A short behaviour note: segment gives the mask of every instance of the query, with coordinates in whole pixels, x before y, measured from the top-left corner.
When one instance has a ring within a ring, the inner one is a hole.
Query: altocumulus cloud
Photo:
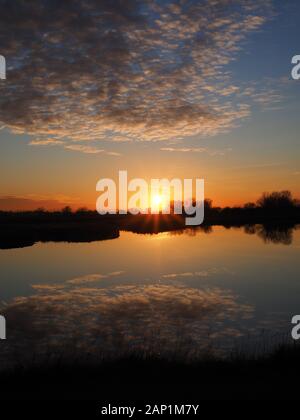
[[[239,86],[234,85],[226,68],[229,62],[234,59],[248,33],[259,29],[271,13],[272,5],[269,0],[177,0],[168,1],[132,0],[48,1],[0,0],[0,34],[1,52],[8,60],[8,79],[0,82],[0,125],[16,133],[25,133],[35,136],[39,139],[35,144],[51,144],[50,137],[59,144],[80,141],[110,140],[115,141],[155,141],[190,135],[212,135],[232,128],[241,119],[248,116],[250,111]],[[99,149],[80,146],[76,149],[88,153],[101,153]]]

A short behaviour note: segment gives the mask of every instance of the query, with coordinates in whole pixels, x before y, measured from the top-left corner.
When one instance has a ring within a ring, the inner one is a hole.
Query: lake
[[[45,242],[22,248],[0,250],[1,280],[0,289],[3,313],[7,321],[7,339],[4,346],[1,342],[2,356],[13,362],[16,357],[27,357],[36,351],[39,355],[49,351],[74,351],[112,355],[135,350],[158,353],[182,354],[188,357],[208,352],[227,353],[233,350],[262,351],[283,340],[290,340],[291,320],[293,315],[300,313],[300,291],[299,270],[300,229],[267,230],[260,226],[228,229],[220,226],[205,229],[193,229],[155,234],[138,234],[121,231],[119,238],[87,243]]]

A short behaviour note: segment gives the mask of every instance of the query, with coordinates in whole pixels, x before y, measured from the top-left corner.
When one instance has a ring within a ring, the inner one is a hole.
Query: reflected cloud
[[[172,273],[162,275],[162,278],[167,279],[174,279],[181,278],[194,277],[192,278],[199,277],[206,278],[213,275],[222,273],[233,274],[231,271],[226,268],[211,268],[209,269],[200,271],[192,272]]]
[[[91,283],[96,282],[113,277],[118,276],[124,273],[124,271],[116,271],[106,274],[90,274],[75,278],[67,281],[67,283],[72,284],[80,284]],[[31,286],[34,288],[39,288],[39,286]]]
[[[80,285],[71,281],[63,284],[53,285],[34,285],[35,292],[32,296],[16,298],[1,311],[6,317],[10,335],[2,348],[2,358],[11,358],[13,362],[20,359],[25,360],[34,354],[43,355],[50,351],[64,352],[69,350],[113,356],[126,352],[137,350],[149,352],[176,352],[192,355],[200,352],[220,340],[224,343],[247,332],[242,328],[242,320],[251,319],[254,310],[251,306],[238,303],[237,298],[233,293],[217,288],[202,290],[176,285],[131,285],[102,288]]]

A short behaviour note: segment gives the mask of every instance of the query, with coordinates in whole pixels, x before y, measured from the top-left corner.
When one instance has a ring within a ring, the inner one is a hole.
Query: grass
[[[77,358],[67,359],[63,357],[48,358],[47,362],[40,363],[36,362],[28,366],[18,366],[10,370],[3,371],[0,376],[0,399],[5,400],[88,400],[123,402],[143,401],[154,402],[217,400],[297,399],[299,394],[298,387],[298,379],[300,375],[300,345],[280,345],[270,353],[254,357],[236,353],[225,359],[207,355],[193,361],[171,358],[165,356],[137,353],[107,360],[90,358]]]

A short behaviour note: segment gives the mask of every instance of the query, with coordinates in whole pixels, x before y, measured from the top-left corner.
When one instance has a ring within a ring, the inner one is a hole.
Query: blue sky
[[[39,81],[27,80],[32,89],[48,87],[44,100],[33,98],[31,103],[26,90],[26,80],[11,82],[10,77],[16,78],[17,66],[10,66],[26,47],[24,39],[20,40],[20,47],[15,51],[9,48],[9,38],[0,33],[0,53],[4,52],[8,63],[7,80],[0,85],[2,98],[12,98],[10,112],[3,105],[2,112],[4,129],[0,131],[0,196],[28,197],[33,200],[53,199],[58,201],[93,207],[96,181],[102,177],[117,177],[118,170],[127,169],[132,177],[204,177],[208,194],[217,204],[231,204],[254,200],[264,190],[291,189],[295,195],[299,195],[299,145],[298,124],[300,104],[300,82],[291,80],[291,57],[300,53],[300,3],[295,0],[282,2],[273,0],[273,11],[269,8],[265,21],[256,23],[254,29],[247,31],[237,45],[239,52],[229,48],[225,53],[235,58],[219,67],[216,76],[200,65],[204,50],[197,59],[195,66],[186,70],[189,96],[192,104],[190,108],[182,108],[180,88],[176,96],[176,91],[182,80],[171,74],[169,87],[167,76],[161,89],[157,83],[160,73],[154,71],[150,85],[147,71],[155,69],[155,62],[147,60],[140,80],[133,87],[118,69],[116,78],[112,72],[122,55],[124,70],[127,65],[127,52],[118,51],[107,59],[112,77],[103,74],[110,84],[117,79],[117,94],[111,98],[117,113],[108,115],[103,102],[96,112],[100,117],[96,121],[80,109],[88,109],[89,104],[79,96],[78,103],[67,95],[65,116],[57,101],[52,108],[48,105],[51,98],[51,87],[58,83],[63,95],[70,93],[71,85],[64,88],[64,80],[46,77],[36,65],[37,56],[34,50],[32,70],[29,63],[26,76],[35,74],[36,68]],[[143,33],[145,46],[149,37],[153,37],[152,42],[159,42],[155,30],[164,38],[160,53],[172,42],[182,43],[170,18],[163,23],[169,26],[167,33],[162,25]],[[128,109],[127,98],[132,96],[133,88],[137,91],[131,102],[144,106],[149,123],[146,131],[139,113],[135,113],[135,105]],[[47,124],[41,118],[41,113],[47,114],[53,123],[54,110],[58,116],[58,126],[47,132]],[[134,44],[129,51],[133,57],[142,57],[148,50],[140,50]],[[219,95],[224,75],[224,89],[237,87],[237,93]],[[163,7],[178,3],[177,2],[157,2],[157,16],[162,15]],[[25,91],[16,100],[16,112],[13,105],[13,90],[17,88]],[[206,107],[210,112],[215,103],[218,118],[206,116]],[[117,28],[121,33],[132,33],[131,21],[129,26]],[[28,123],[27,111],[34,102],[32,122]],[[162,56],[165,73],[168,63],[170,52]],[[102,125],[113,130],[113,136],[99,130]],[[173,100],[170,110],[164,101],[171,93]],[[224,103],[228,103],[225,120],[221,115]],[[214,21],[214,13],[207,13],[208,21]],[[156,105],[151,105],[151,85]],[[125,102],[120,102],[126,100],[127,111],[120,118]],[[120,40],[110,39],[111,45],[119,45]],[[54,44],[58,35],[49,32]],[[207,53],[219,52],[210,45]],[[70,124],[73,109],[76,125]],[[97,78],[99,89],[101,95],[102,80]],[[17,125],[20,134],[11,134]],[[197,44],[193,51],[194,56],[198,54]],[[203,120],[195,120],[203,112]],[[118,141],[121,136],[130,141]],[[234,20],[226,11],[225,17]],[[180,109],[173,112],[180,101]],[[81,43],[85,42],[83,29]],[[235,114],[230,122],[227,116]],[[252,13],[260,17],[259,10]],[[69,46],[63,38],[62,45]],[[82,142],[79,135],[82,128]],[[180,33],[185,40],[185,33]]]

